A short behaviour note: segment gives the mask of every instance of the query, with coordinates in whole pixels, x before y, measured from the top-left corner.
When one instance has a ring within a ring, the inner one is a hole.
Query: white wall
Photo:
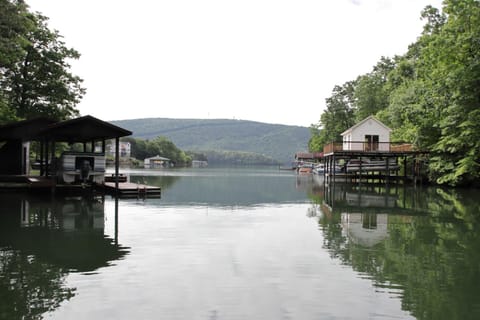
[[[390,133],[388,129],[383,126],[373,119],[368,120],[352,130],[351,135],[351,141],[360,142],[362,143],[352,143],[350,150],[363,150],[363,141],[365,141],[365,135],[379,135],[379,151],[389,151]]]

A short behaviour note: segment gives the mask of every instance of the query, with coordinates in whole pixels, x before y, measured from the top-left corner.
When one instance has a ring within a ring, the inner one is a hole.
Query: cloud
[[[358,6],[362,4],[361,1],[362,0],[348,0],[349,2],[353,4]]]

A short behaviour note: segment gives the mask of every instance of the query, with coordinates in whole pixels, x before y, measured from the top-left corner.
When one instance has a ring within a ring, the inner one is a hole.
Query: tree
[[[356,83],[354,93],[356,108],[356,120],[360,121],[371,115],[376,115],[379,111],[384,109],[388,106],[389,100],[389,93],[386,86],[388,74],[394,69],[395,65],[394,60],[384,57],[383,56],[374,68],[372,72],[358,77]]]
[[[17,118],[26,119],[43,116],[59,120],[70,118],[79,114],[75,107],[85,93],[85,89],[81,87],[82,80],[70,73],[69,59],[78,59],[80,55],[76,50],[67,48],[57,30],[53,31],[48,28],[46,17],[36,13],[29,13],[23,1],[16,1],[0,0],[0,7],[3,9],[0,14],[1,21],[0,26],[0,85],[3,102],[0,106],[0,113],[5,106],[13,112]]]
[[[436,121],[439,128],[440,134],[436,142],[431,145],[434,152],[430,166],[432,177],[438,182],[452,185],[467,184],[480,180],[480,90],[480,41],[480,2],[472,0],[458,1],[444,1],[444,11],[447,15],[447,20],[437,32],[428,35],[428,43],[423,47],[421,75],[428,87],[435,110]]]
[[[326,99],[326,110],[321,115],[319,123],[311,127],[311,132],[314,136],[310,139],[309,146],[310,150],[315,151],[322,150],[325,144],[335,141],[339,141],[341,137],[340,134],[354,124],[354,116],[355,106],[354,99],[355,81],[351,81],[339,86],[335,86],[332,93],[332,96]]]

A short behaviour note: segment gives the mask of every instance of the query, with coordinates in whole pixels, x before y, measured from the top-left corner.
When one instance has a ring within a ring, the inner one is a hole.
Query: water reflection
[[[129,178],[132,183],[148,183],[162,188],[162,199],[149,199],[148,204],[153,205],[191,205],[219,207],[237,207],[254,206],[275,203],[290,203],[303,202],[305,197],[303,184],[309,181],[301,182],[295,181],[295,175],[291,172],[279,171],[278,168],[251,169],[239,168],[211,168],[207,169],[185,170],[168,170],[151,172],[146,170],[142,172],[140,171],[130,173]],[[297,193],[291,190],[297,185]],[[147,175],[143,175],[146,171]]]
[[[309,211],[306,215],[316,218],[324,238],[323,246],[330,254],[331,258],[341,261],[342,264],[350,266],[363,278],[370,279],[378,291],[385,292],[399,296],[402,300],[402,307],[418,319],[480,319],[480,292],[478,288],[480,281],[480,212],[478,202],[478,190],[448,190],[439,188],[377,187],[339,184],[335,186],[325,186],[323,192],[312,198],[315,204],[320,210],[315,216]]]
[[[66,276],[71,272],[90,272],[109,265],[113,261],[121,258],[128,253],[128,249],[115,244],[114,240],[104,235],[104,198],[88,198],[80,197],[60,198],[38,197],[22,194],[2,193],[0,197],[1,206],[0,218],[0,319],[40,319],[42,313],[53,310],[59,306],[62,301],[68,300],[75,295],[75,288],[69,288],[64,284]]]

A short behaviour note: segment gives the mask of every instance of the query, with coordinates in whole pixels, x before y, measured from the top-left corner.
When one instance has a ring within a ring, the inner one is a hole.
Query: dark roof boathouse
[[[54,178],[58,173],[57,168],[50,167],[55,163],[55,143],[64,142],[71,144],[78,143],[83,144],[83,153],[88,153],[91,155],[95,152],[103,156],[105,152],[105,141],[113,138],[118,146],[120,137],[131,135],[131,131],[122,128],[109,123],[87,115],[82,117],[58,122],[50,119],[42,118],[27,120],[5,125],[0,127],[0,174],[2,177],[9,176],[11,177],[16,176],[29,175],[30,171],[30,163],[29,159],[30,149],[30,142],[34,141],[38,142],[40,149],[39,155],[40,169],[40,176]],[[119,155],[116,153],[115,172],[118,177],[118,163]],[[96,145],[101,142],[101,149]]]

